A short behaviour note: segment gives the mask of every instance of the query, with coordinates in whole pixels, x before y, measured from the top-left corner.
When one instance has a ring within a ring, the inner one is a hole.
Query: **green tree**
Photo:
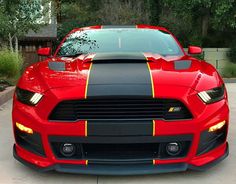
[[[5,30],[5,26],[7,26],[7,20],[3,12],[4,8],[2,3],[0,1],[0,47],[3,46],[4,40],[3,38],[6,33]]]
[[[160,15],[162,6],[161,5],[160,0],[149,0],[147,1],[149,6],[150,12],[150,24],[154,25],[158,25],[159,23]]]
[[[18,38],[25,35],[30,30],[36,31],[41,27],[43,26],[39,21],[43,16],[47,10],[45,7],[42,11],[42,6],[49,2],[46,0],[10,0],[12,1],[6,0],[2,0],[0,3],[1,11],[0,16],[1,25],[0,29],[0,33],[4,38],[8,38],[9,44],[9,46],[12,52],[14,48],[17,53],[18,51]]]
[[[111,24],[116,25],[114,24],[120,25],[124,24],[128,25],[143,24],[148,24],[150,23],[149,16],[150,18],[149,6],[148,8],[147,4],[148,1],[144,0],[134,1],[128,0],[124,1],[118,0],[102,0],[103,4],[101,6],[99,13],[99,17],[102,24]]]
[[[60,40],[70,31],[75,28],[91,25],[93,25],[100,24],[100,20],[98,17],[98,11],[100,8],[101,3],[100,1],[102,0],[57,0],[58,7],[57,12],[59,16],[58,29],[58,39]]]
[[[171,8],[176,14],[179,19],[181,17],[179,16],[187,17],[191,17],[192,21],[192,26],[195,27],[194,24],[199,23],[201,28],[199,31],[201,32],[201,36],[203,37],[207,36],[209,28],[210,27],[220,30],[229,29],[235,29],[236,27],[236,1],[234,0],[179,0],[174,1],[170,0],[162,0],[162,3],[166,6]]]
[[[139,24],[141,23],[146,24],[150,23],[151,16],[151,12],[156,15],[153,19],[153,24],[158,24],[158,17],[159,13],[156,10],[158,9],[158,5],[157,1],[153,0],[141,0],[137,1],[129,0],[57,0],[58,8],[59,6],[58,13],[60,16],[60,21],[58,29],[58,37],[60,41],[65,35],[67,33],[74,28],[92,25],[117,24]],[[152,7],[150,4],[152,1]]]

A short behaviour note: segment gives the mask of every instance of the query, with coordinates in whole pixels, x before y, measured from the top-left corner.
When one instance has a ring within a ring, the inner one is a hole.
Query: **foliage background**
[[[184,47],[191,45],[198,45],[204,47],[229,47],[234,39],[236,40],[235,36],[236,30],[236,0],[188,0],[141,0],[137,1],[133,0],[61,0],[58,1],[60,9],[58,7],[59,25],[58,36],[59,40],[70,30],[76,27],[101,24],[147,24],[158,25],[166,27],[174,33],[180,41]]]

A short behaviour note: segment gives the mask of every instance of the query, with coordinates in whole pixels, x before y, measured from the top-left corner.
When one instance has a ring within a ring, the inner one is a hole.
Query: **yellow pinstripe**
[[[87,94],[88,86],[90,75],[90,74],[92,67],[92,63],[91,63],[88,71],[86,83],[85,92],[85,99],[87,99]]]
[[[149,63],[147,62],[148,69],[150,74],[151,81],[152,93],[152,97],[155,98],[155,93],[154,88],[153,79],[150,67]]]

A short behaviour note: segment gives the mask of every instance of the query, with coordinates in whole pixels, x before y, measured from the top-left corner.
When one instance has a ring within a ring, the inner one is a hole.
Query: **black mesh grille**
[[[104,119],[161,119],[170,120],[187,119],[191,119],[192,116],[188,109],[180,101],[171,99],[118,99],[96,99],[74,100],[69,100],[60,102],[53,110],[49,117],[49,120],[64,121],[89,120]],[[171,107],[176,107],[177,111],[168,112]]]
[[[62,142],[51,142],[52,147],[54,154],[59,158],[68,159],[89,159],[90,161],[94,159],[97,160],[103,160],[101,161],[109,160],[113,160],[113,161],[117,160],[121,161],[122,160],[124,161],[128,159],[150,159],[159,158],[163,159],[174,158],[182,158],[186,156],[190,147],[191,141],[182,141],[178,143],[180,144],[182,149],[181,152],[177,155],[169,155],[166,150],[166,146],[168,142],[156,143],[147,143],[125,144],[105,144],[101,143],[97,144],[85,143],[87,144],[79,143],[74,143],[74,144],[76,148],[76,153],[71,157],[66,157],[62,155],[60,147],[65,143]]]

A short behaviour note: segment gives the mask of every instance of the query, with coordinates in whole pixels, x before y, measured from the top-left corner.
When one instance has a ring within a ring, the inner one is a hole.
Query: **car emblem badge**
[[[181,107],[170,107],[168,111],[169,112],[177,112],[181,111]]]

